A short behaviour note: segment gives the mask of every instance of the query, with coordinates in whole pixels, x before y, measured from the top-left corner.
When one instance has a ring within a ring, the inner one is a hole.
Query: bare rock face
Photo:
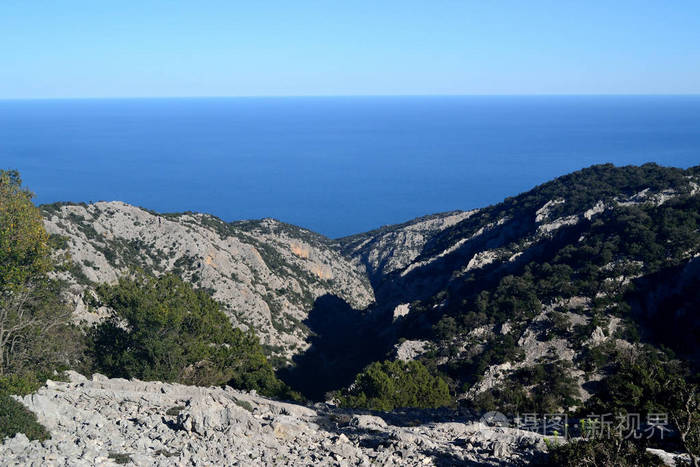
[[[430,342],[425,340],[406,340],[394,346],[394,355],[397,360],[406,361],[415,359],[427,351],[430,346]]]
[[[398,416],[357,414],[322,404],[310,407],[274,401],[256,395],[227,388],[205,388],[155,382],[130,381],[94,375],[90,380],[71,371],[70,382],[49,382],[36,393],[19,399],[51,433],[50,440],[30,442],[22,433],[0,443],[0,466],[21,465],[48,465],[75,466],[128,464],[145,466],[200,465],[334,465],[432,466],[437,465],[490,465],[521,464],[537,456],[545,447],[542,435],[517,429],[486,426],[476,420],[446,421],[424,418],[418,413],[411,413],[412,424],[395,420]]]
[[[343,238],[338,241],[346,255],[352,258],[355,264],[365,267],[370,278],[378,278],[403,269],[415,260],[435,234],[473,215],[477,211],[457,211],[422,217],[403,224],[389,226],[370,232]]]
[[[272,219],[226,223],[211,215],[190,213],[171,215],[162,215],[120,202],[101,202],[88,205],[48,205],[42,207],[47,232],[66,238],[66,247],[75,264],[72,270],[64,275],[71,284],[71,298],[75,306],[76,319],[91,322],[101,319],[105,310],[89,310],[84,299],[95,283],[112,283],[135,267],[157,275],[169,272],[177,273],[197,286],[212,290],[214,298],[223,304],[234,325],[244,328],[251,327],[260,335],[262,343],[268,345],[273,355],[288,359],[305,349],[308,331],[302,323],[318,298],[327,294],[336,295],[356,309],[363,309],[374,301],[373,291],[361,268],[344,258],[325,237]]]

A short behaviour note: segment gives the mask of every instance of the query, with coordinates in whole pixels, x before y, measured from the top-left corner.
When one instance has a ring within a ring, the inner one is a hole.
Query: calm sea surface
[[[673,97],[373,97],[351,98],[252,98],[0,101],[0,168],[19,168],[27,185],[37,194],[36,202],[120,200],[164,212],[192,210],[212,213],[226,220],[273,217],[337,237],[439,211],[474,208],[494,203],[552,178],[596,163],[639,164],[651,161],[670,166],[687,167],[700,164],[700,96]]]

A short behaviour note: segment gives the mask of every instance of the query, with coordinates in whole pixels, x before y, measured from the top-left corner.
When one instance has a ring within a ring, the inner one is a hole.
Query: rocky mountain
[[[394,345],[388,356],[420,360],[449,376],[458,399],[504,409],[504,389],[525,390],[525,397],[547,392],[547,382],[557,374],[565,376],[569,387],[546,404],[551,410],[587,399],[596,390],[613,353],[642,342],[669,347],[689,359],[697,362],[700,327],[698,286],[700,282],[700,167],[683,170],[648,164],[641,167],[594,166],[557,179],[501,203],[468,213],[440,217],[450,223],[419,240],[420,247],[405,249],[384,239],[402,238],[407,226],[341,241],[345,252],[370,271],[377,305],[391,322],[379,337]]]
[[[213,216],[198,213],[160,214],[119,202],[100,202],[93,204],[58,204],[41,206],[47,231],[59,239],[75,265],[62,276],[71,283],[70,300],[75,304],[75,319],[90,322],[100,319],[101,312],[88,307],[91,288],[98,283],[111,283],[136,268],[155,274],[174,272],[196,285],[210,290],[215,298],[222,303],[234,324],[243,328],[252,327],[260,335],[261,341],[280,364],[306,348],[309,331],[303,322],[319,297],[332,294],[361,309],[374,301],[373,291],[362,269],[345,258],[328,239],[312,232],[271,219],[226,223]]]
[[[78,319],[98,320],[101,312],[86,306],[92,285],[112,281],[136,267],[158,274],[172,270],[195,284],[211,290],[237,326],[255,328],[280,367],[290,362],[285,378],[312,398],[322,399],[328,391],[346,386],[367,363],[387,358],[418,359],[447,377],[458,399],[470,403],[500,398],[499,387],[521,386],[532,396],[544,382],[531,375],[546,371],[567,376],[567,389],[548,403],[551,409],[585,400],[596,391],[611,353],[643,342],[670,347],[693,361],[697,356],[698,264],[700,253],[700,167],[683,170],[649,164],[639,167],[615,167],[609,164],[576,171],[495,205],[476,210],[438,214],[336,240],[270,219],[229,223],[203,213],[159,214],[117,202],[86,205],[62,204],[42,206],[48,232],[61,237],[76,266],[64,275],[70,281]]]
[[[76,322],[95,323],[108,314],[93,298],[95,287],[140,270],[156,276],[170,272],[213,294],[235,326],[254,329],[277,365],[279,376],[293,389],[318,402],[303,406],[279,402],[229,388],[206,388],[92,376],[91,381],[71,371],[68,382],[49,382],[36,393],[19,399],[51,433],[51,440],[30,441],[20,433],[0,445],[0,466],[33,463],[63,465],[127,463],[154,465],[199,463],[237,465],[376,465],[495,465],[528,463],[542,458],[547,442],[534,431],[483,423],[483,413],[585,414],[587,410],[640,410],[640,406],[667,408],[697,421],[697,380],[700,344],[700,166],[684,170],[654,165],[615,167],[609,164],[580,170],[483,209],[438,214],[336,240],[271,219],[228,223],[200,213],[160,214],[118,202],[43,205],[41,209],[52,243],[72,258],[56,274],[67,282]],[[404,364],[448,381],[451,408],[370,413],[337,408],[349,390],[362,401],[355,376],[371,362],[390,359],[421,362]],[[639,445],[672,466],[680,457],[657,448],[696,452],[676,428],[667,444]]]

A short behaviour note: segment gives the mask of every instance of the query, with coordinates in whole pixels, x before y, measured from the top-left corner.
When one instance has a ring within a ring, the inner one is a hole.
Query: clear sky
[[[305,1],[121,0],[77,1],[1,0],[0,5],[0,98],[314,95],[439,94],[700,94],[700,1],[554,0],[397,1],[391,0]]]

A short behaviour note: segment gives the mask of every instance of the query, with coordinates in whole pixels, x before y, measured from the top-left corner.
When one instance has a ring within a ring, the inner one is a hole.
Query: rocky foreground
[[[28,440],[22,433],[0,445],[0,465],[113,465],[117,464],[158,465],[328,465],[340,466],[361,465],[492,465],[525,463],[543,451],[546,445],[541,435],[516,429],[487,427],[478,422],[448,421],[430,422],[415,414],[393,414],[384,419],[374,415],[348,412],[322,404],[311,407],[279,402],[229,388],[203,388],[156,382],[130,381],[95,375],[89,380],[76,373],[70,373],[70,382],[49,382],[36,393],[20,399],[51,432],[52,438],[43,442]]]

